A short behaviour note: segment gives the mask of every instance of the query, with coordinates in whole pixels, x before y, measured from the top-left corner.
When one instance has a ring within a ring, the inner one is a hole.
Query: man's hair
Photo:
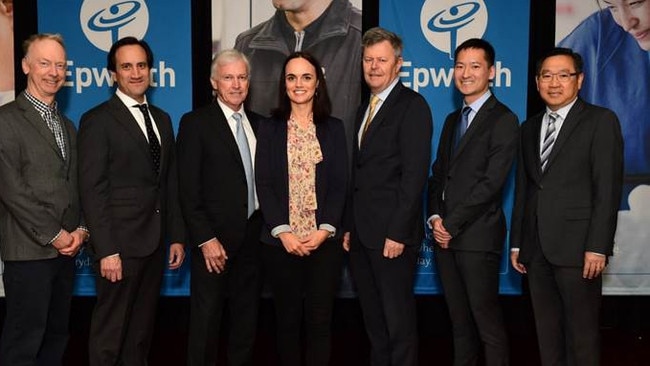
[[[153,53],[147,42],[143,40],[138,40],[137,38],[130,36],[121,39],[115,42],[111,47],[109,52],[107,56],[107,67],[109,71],[116,72],[116,53],[118,49],[124,46],[133,45],[137,45],[143,48],[146,54],[147,61],[148,67],[152,67],[153,63]]]
[[[495,51],[492,45],[487,41],[482,39],[476,38],[472,38],[465,41],[456,48],[454,55],[454,59],[456,60],[460,52],[467,49],[478,49],[484,51],[485,58],[489,67],[493,66],[495,62]]]
[[[368,47],[384,41],[388,41],[391,45],[395,52],[395,56],[399,58],[402,56],[403,48],[403,43],[401,38],[396,34],[383,28],[379,27],[375,27],[366,31],[363,36],[362,41],[362,46],[364,49]]]
[[[289,119],[291,114],[291,102],[287,94],[286,87],[286,79],[285,75],[287,65],[292,59],[301,58],[307,61],[314,67],[316,74],[317,85],[314,97],[312,110],[314,123],[324,122],[331,115],[331,102],[327,90],[327,86],[322,68],[317,60],[311,54],[304,52],[294,52],[288,56],[283,65],[280,77],[279,90],[278,107],[272,113],[272,117],[285,121]]]
[[[217,76],[218,66],[223,66],[240,60],[244,62],[246,66],[246,71],[250,76],[250,64],[248,58],[244,54],[239,51],[235,49],[225,49],[214,55],[211,64],[211,68],[210,77],[213,78]]]
[[[24,41],[22,46],[23,48],[24,57],[26,57],[28,53],[29,49],[33,43],[44,40],[52,40],[58,42],[62,47],[65,51],[65,46],[63,38],[60,34],[44,33],[37,34],[32,35]]]
[[[583,61],[581,55],[575,52],[569,48],[564,48],[558,47],[552,49],[539,59],[536,64],[536,75],[540,75],[542,65],[546,59],[555,56],[566,56],[570,57],[573,61],[575,71],[580,75],[583,71]]]

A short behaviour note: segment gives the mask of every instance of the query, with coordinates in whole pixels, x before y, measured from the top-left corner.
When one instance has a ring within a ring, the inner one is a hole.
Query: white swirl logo
[[[430,44],[439,50],[448,54],[451,60],[457,46],[469,38],[481,38],[485,32],[487,27],[488,17],[487,9],[483,0],[462,1],[454,0],[426,0],[422,7],[420,17],[421,28],[424,36]]]
[[[105,1],[85,0],[81,8],[80,15],[80,21],[83,32],[89,41],[98,48],[104,51],[109,51],[112,44],[119,39],[126,36],[133,36],[140,39],[143,38],[147,31],[149,19],[148,9],[144,0],[119,0]]]

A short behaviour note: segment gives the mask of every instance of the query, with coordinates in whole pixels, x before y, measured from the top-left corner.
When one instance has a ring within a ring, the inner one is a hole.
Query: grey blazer
[[[59,254],[48,242],[55,237],[61,228],[72,232],[80,225],[81,217],[77,181],[76,131],[70,120],[60,114],[59,117],[65,132],[66,159],[63,158],[52,133],[41,116],[22,92],[15,101],[0,107],[0,250],[3,261],[35,260],[53,258]]]

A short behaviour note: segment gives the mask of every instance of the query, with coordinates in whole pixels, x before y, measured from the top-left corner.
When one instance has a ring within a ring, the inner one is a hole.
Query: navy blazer
[[[261,241],[268,244],[281,245],[280,240],[271,236],[270,230],[280,225],[289,224],[289,200],[287,142],[287,122],[272,118],[262,122],[258,128],[255,164],[256,184],[259,202],[266,226],[261,235]],[[342,236],[341,223],[346,194],[346,190],[348,175],[348,167],[345,136],[342,121],[332,117],[316,124],[316,133],[324,159],[316,165],[316,190],[317,202],[316,219],[317,225],[326,224],[332,225],[337,229],[336,236]]]

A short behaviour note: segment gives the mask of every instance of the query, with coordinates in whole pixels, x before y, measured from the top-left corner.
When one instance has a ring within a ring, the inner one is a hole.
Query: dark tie
[[[161,150],[161,146],[157,137],[154,131],[151,119],[149,113],[147,104],[140,104],[135,106],[137,106],[143,114],[146,128],[147,136],[148,141],[154,167],[156,174],[159,174],[160,168]]]
[[[455,140],[454,147],[457,147],[459,143],[466,131],[468,127],[469,121],[469,115],[472,109],[468,106],[464,106],[462,110],[460,116],[460,120],[457,126],[456,138]]]
[[[236,122],[236,140],[240,153],[246,176],[248,193],[247,195],[248,213],[249,218],[255,209],[253,173],[251,154],[246,135],[242,123],[242,115],[238,112],[231,115]]]
[[[541,167],[542,171],[545,171],[547,163],[555,141],[556,139],[556,128],[555,123],[559,115],[554,112],[548,114],[548,123],[547,130],[545,134],[542,146],[540,157]]]

